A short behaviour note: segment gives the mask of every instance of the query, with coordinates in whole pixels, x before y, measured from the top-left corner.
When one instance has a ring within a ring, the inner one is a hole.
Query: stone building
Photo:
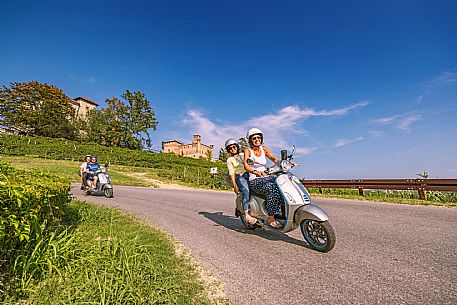
[[[75,110],[76,115],[81,118],[84,119],[89,111],[99,106],[97,103],[85,97],[80,96],[75,98],[70,101],[71,105]],[[7,128],[4,126],[0,126],[0,134],[19,134],[25,132],[21,130],[13,127],[9,128]]]
[[[190,157],[195,158],[201,158],[199,157],[208,158],[209,155],[212,159],[214,155],[214,145],[206,145],[201,142],[201,135],[194,135],[193,138],[192,143],[188,144],[184,144],[180,142],[175,140],[165,141],[162,142],[162,152],[167,153],[174,153],[177,155]]]
[[[83,97],[79,96],[79,97],[74,98],[72,102],[72,105],[75,110],[78,117],[85,118],[87,114],[89,111],[94,109],[100,105],[97,103],[85,97]]]

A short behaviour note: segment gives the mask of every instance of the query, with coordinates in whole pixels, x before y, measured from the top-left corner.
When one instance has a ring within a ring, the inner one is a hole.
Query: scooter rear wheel
[[[245,217],[244,214],[240,213],[241,215],[239,216],[242,223],[246,229],[250,230],[254,230],[255,228],[256,227],[252,225],[247,222]]]
[[[333,229],[331,225],[326,221],[321,222],[313,220],[306,219],[301,222],[300,227],[302,234],[304,238],[312,248],[316,250],[324,253],[332,250],[335,245],[336,237]]]

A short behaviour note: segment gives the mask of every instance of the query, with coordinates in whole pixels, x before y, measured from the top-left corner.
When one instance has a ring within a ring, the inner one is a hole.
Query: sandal
[[[254,225],[257,221],[257,219],[249,215],[246,217],[245,216],[246,221],[251,225]]]
[[[276,220],[274,221],[270,223],[269,222],[269,226],[273,228],[278,229],[282,228],[282,224],[280,223]]]

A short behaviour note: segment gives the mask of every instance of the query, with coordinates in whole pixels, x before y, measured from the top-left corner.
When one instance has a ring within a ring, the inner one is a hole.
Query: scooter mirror
[[[293,145],[292,152],[290,156],[291,157],[294,155],[296,147],[294,146],[296,145]]]
[[[288,156],[287,154],[287,150],[281,150],[281,160],[286,160]]]

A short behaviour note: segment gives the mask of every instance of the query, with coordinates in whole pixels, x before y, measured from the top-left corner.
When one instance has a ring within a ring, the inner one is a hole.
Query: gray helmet
[[[234,144],[238,146],[239,148],[239,146],[238,142],[234,139],[230,138],[232,139],[228,139],[225,143],[225,147],[228,152],[228,147]]]
[[[262,139],[262,144],[263,142],[263,132],[258,128],[253,128],[249,129],[247,133],[247,137],[249,144],[253,145],[252,144],[251,141],[251,137],[255,135],[260,135]]]

